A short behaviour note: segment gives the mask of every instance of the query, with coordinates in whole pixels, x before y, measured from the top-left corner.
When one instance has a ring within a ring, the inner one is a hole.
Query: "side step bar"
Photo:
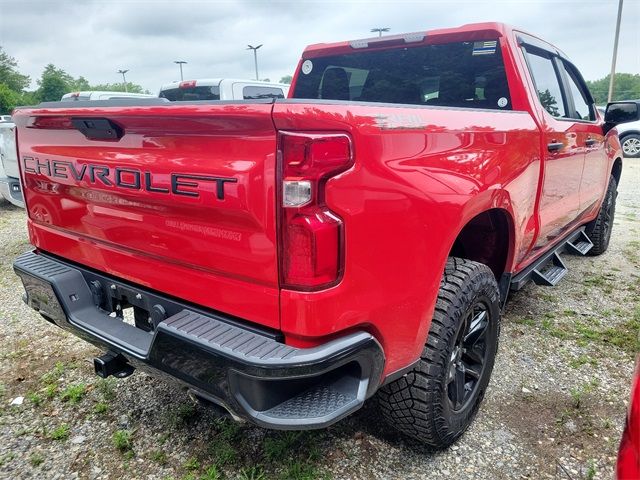
[[[561,252],[566,252],[570,254],[583,256],[587,254],[593,246],[592,243],[584,231],[584,227],[575,231],[560,242],[548,252],[540,257],[518,274],[511,278],[510,287],[510,291],[517,291],[521,289],[531,280],[537,285],[546,286],[555,286],[566,274],[568,270],[560,255]]]

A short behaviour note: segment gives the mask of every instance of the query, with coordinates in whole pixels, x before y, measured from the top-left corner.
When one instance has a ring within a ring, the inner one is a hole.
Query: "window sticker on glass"
[[[313,68],[313,64],[311,60],[305,60],[302,65],[302,73],[306,75],[307,75],[311,72]]]
[[[472,54],[473,56],[482,55],[490,55],[496,53],[497,41],[493,40],[494,41],[486,41],[474,42]]]

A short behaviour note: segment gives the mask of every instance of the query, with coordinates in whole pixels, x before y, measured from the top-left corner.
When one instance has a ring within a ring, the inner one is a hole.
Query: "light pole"
[[[180,76],[182,82],[183,80],[183,64],[187,64],[187,62],[185,61],[174,61],[174,63],[178,64],[180,69]]]
[[[623,0],[619,0],[617,19],[615,36],[614,45],[610,78],[608,94],[608,102],[611,102],[612,100],[614,85],[614,81],[616,62],[617,53],[619,36],[621,19],[622,10],[623,4]]]
[[[125,74],[130,70],[126,69],[128,70],[118,70],[117,73],[119,73],[122,75],[125,92],[128,92],[127,87],[126,79]]]
[[[248,50],[253,50],[254,56],[255,72],[256,80],[259,80],[258,70],[257,55],[257,50],[264,45],[262,44],[259,45],[254,47],[255,46],[248,45]]]
[[[387,27],[378,27],[376,28],[372,28],[371,31],[373,33],[377,32],[379,33],[379,37],[381,37],[383,32],[389,32],[391,28]]]

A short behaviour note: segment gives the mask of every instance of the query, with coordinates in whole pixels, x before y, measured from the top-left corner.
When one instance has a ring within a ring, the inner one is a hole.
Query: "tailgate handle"
[[[106,118],[86,117],[73,117],[71,120],[73,127],[81,132],[87,138],[91,140],[118,140],[124,135],[124,130],[118,124]]]

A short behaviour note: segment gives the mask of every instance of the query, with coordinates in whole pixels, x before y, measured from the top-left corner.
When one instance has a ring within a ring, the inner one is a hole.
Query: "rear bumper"
[[[146,366],[174,377],[198,394],[223,406],[236,415],[268,428],[287,429],[321,428],[330,425],[360,408],[365,400],[378,388],[384,364],[384,354],[378,342],[367,332],[355,332],[314,348],[295,348],[281,343],[278,333],[261,330],[236,319],[196,308],[152,291],[119,281],[41,253],[29,252],[15,259],[14,269],[21,278],[26,292],[25,301],[48,320],[96,345],[124,356],[131,365]],[[153,326],[149,332],[109,315],[110,306],[117,303],[136,307],[151,313],[149,321]]]
[[[22,208],[26,208],[25,207],[21,184],[19,179],[11,177],[0,177],[0,195],[5,199],[14,205]]]

